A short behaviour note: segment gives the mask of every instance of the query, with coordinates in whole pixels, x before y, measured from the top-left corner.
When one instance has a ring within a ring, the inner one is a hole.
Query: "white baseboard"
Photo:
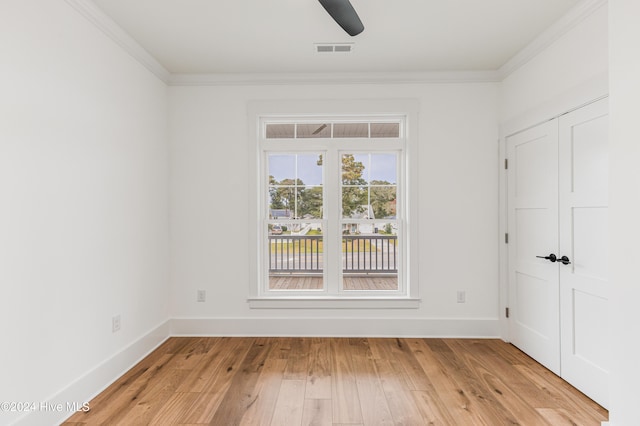
[[[74,413],[73,407],[80,409],[82,404],[91,400],[141,360],[154,350],[170,336],[170,319],[160,324],[119,352],[74,381],[65,388],[46,400],[46,405],[16,420],[15,425],[24,426],[49,425],[60,424]]]
[[[171,320],[171,336],[300,336],[311,337],[427,337],[486,338],[498,338],[500,334],[499,319],[425,319],[403,318],[333,318],[175,318]]]

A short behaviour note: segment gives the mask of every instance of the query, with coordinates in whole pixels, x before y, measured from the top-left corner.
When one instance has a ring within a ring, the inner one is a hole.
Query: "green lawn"
[[[306,253],[323,253],[323,240],[310,240],[306,239],[304,240],[298,240],[286,242],[278,241],[272,241],[271,246],[271,253],[287,253],[291,254]]]

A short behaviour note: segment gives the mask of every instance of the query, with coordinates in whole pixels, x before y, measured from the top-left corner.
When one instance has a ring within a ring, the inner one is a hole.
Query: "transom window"
[[[259,263],[258,296],[352,297],[385,295],[395,297],[408,295],[407,270],[408,247],[405,226],[407,218],[405,116],[390,116],[354,119],[325,117],[287,118],[262,116],[260,120],[258,143],[260,200],[257,215],[261,224],[257,243]]]
[[[317,122],[313,123],[275,123],[266,123],[265,136],[268,139],[308,138],[400,138],[400,122],[353,122],[321,123]]]

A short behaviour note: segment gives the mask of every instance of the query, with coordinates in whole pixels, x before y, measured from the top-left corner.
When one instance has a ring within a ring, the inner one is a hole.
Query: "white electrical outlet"
[[[205,302],[206,300],[206,290],[198,290],[197,293],[197,302]]]
[[[466,292],[461,290],[460,290],[458,291],[457,292],[457,303],[465,303],[466,299]]]
[[[112,317],[112,331],[113,333],[118,332],[121,328],[121,317],[119,314]]]

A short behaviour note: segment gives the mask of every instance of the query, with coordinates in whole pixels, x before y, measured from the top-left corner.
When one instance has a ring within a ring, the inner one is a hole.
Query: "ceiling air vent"
[[[349,53],[352,51],[353,43],[342,43],[338,44],[334,43],[325,43],[319,44],[315,44],[315,49],[317,53],[332,53],[336,52],[345,53]]]

